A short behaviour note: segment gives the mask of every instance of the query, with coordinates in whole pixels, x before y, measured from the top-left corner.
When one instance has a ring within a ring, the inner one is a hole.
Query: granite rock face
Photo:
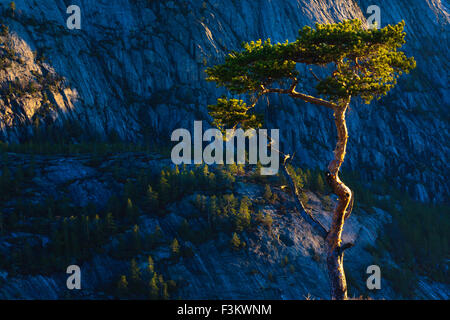
[[[209,223],[205,213],[201,214],[195,204],[197,196],[209,195],[196,189],[166,206],[162,215],[154,208],[141,206],[137,225],[143,240],[160,228],[159,246],[143,247],[135,257],[142,271],[147,269],[148,256],[152,257],[158,272],[168,279],[177,281],[177,292],[170,298],[199,299],[302,299],[306,298],[329,299],[329,289],[324,242],[296,210],[292,194],[278,182],[271,184],[272,191],[279,200],[269,202],[265,200],[265,182],[249,180],[252,168],[248,168],[245,175],[237,175],[234,185],[222,194],[232,194],[238,199],[247,196],[254,207],[252,219],[259,210],[272,218],[271,228],[261,225],[238,234],[246,247],[234,251],[230,245],[231,233],[220,229],[210,238],[200,241],[184,236],[181,229],[184,220],[188,221],[191,230],[195,235],[206,231]],[[30,202],[32,210],[51,199],[64,201],[76,207],[80,215],[88,205],[95,205],[97,210],[108,203],[112,196],[121,198],[132,173],[131,181],[136,182],[143,171],[157,174],[171,165],[170,159],[154,154],[130,152],[93,157],[89,155],[32,155],[7,153],[7,168],[17,176],[17,172],[32,172],[32,179],[22,179],[14,195],[2,202],[0,210],[4,219],[22,201]],[[82,271],[82,291],[67,291],[65,266],[49,272],[40,270],[30,273],[17,273],[8,268],[13,263],[0,266],[0,299],[56,299],[60,298],[105,299],[113,298],[110,287],[116,284],[119,277],[129,271],[131,258],[118,257],[120,239],[125,235],[133,234],[135,226],[124,223],[119,233],[112,234],[102,246],[102,250],[97,251],[87,258],[74,258],[71,263],[79,265]],[[390,281],[382,274],[381,290],[366,291],[367,267],[373,264],[381,265],[382,273],[397,262],[387,253],[382,260],[369,248],[377,246],[377,241],[385,232],[385,225],[392,221],[391,213],[376,207],[357,208],[345,224],[342,241],[356,243],[345,255],[345,266],[351,297],[367,294],[376,299],[398,299],[403,298]],[[54,239],[47,229],[33,229],[34,224],[49,227],[61,218],[61,210],[53,218],[48,211],[48,219],[31,214],[22,219],[17,228],[0,232],[0,258],[12,257],[12,252],[25,251],[22,243],[49,245]],[[308,209],[328,229],[337,198],[307,191]],[[449,286],[421,275],[413,299],[448,299]],[[192,255],[184,255],[177,261],[172,260],[170,243],[176,238],[184,248],[192,249]],[[214,165],[209,170],[218,174]]]
[[[209,120],[205,108],[223,92],[204,80],[204,67],[221,62],[229,50],[238,49],[242,41],[269,37],[274,41],[294,40],[298,29],[303,26],[352,18],[366,19],[369,5],[380,5],[382,26],[405,19],[407,35],[406,51],[417,59],[418,68],[411,75],[401,79],[397,88],[382,100],[369,106],[355,100],[348,115],[350,136],[349,152],[345,166],[360,172],[367,181],[389,177],[418,200],[447,201],[449,191],[445,176],[450,172],[445,159],[449,157],[448,116],[445,112],[449,105],[448,74],[448,48],[449,14],[444,1],[394,1],[256,0],[227,1],[221,0],[197,1],[190,0],[180,1],[83,0],[72,2],[80,6],[82,14],[82,30],[69,30],[66,26],[66,1],[54,0],[42,2],[17,0],[14,17],[7,14],[8,0],[1,0],[4,22],[9,25],[13,47],[18,58],[8,70],[0,71],[0,83],[4,89],[16,78],[25,83],[34,77],[54,73],[64,78],[54,86],[17,98],[0,98],[0,129],[4,140],[18,141],[31,132],[33,124],[62,126],[75,123],[81,132],[92,132],[104,138],[112,134],[134,141],[142,141],[156,135],[167,142],[174,128],[191,128],[194,120]],[[281,140],[286,151],[296,151],[301,162],[307,165],[324,167],[331,155],[335,134],[330,112],[305,103],[274,96],[259,106],[270,117],[269,127],[281,128]],[[314,93],[312,75],[303,67],[304,74],[299,89]],[[31,51],[46,56],[45,62],[38,62]],[[52,107],[45,109],[44,91]]]
[[[233,250],[229,244],[231,235],[220,231],[215,239],[197,243],[182,240],[183,246],[192,248],[193,256],[180,258],[176,263],[171,258],[171,248],[166,245],[143,251],[136,258],[142,270],[146,269],[146,258],[151,256],[165,278],[175,280],[179,287],[174,298],[195,299],[303,299],[307,297],[318,299],[329,299],[329,290],[324,242],[295,210],[292,194],[281,191],[278,187],[273,189],[283,202],[263,205],[263,214],[272,216],[273,222],[270,230],[261,225],[255,230],[242,232],[240,239],[246,243],[246,248],[238,251]],[[43,156],[33,157],[10,154],[12,163],[26,167],[32,162],[36,168],[35,177],[27,186],[32,203],[40,203],[49,196],[55,199],[68,198],[76,205],[83,205],[84,197],[79,195],[89,194],[91,202],[107,203],[109,194],[119,193],[122,183],[114,179],[111,168],[118,162],[128,159],[134,169],[142,168],[157,172],[168,163],[164,161],[132,155],[128,157],[118,156],[104,158],[102,166],[92,166],[88,157],[63,156],[59,158]],[[79,264],[82,272],[82,291],[67,291],[65,270],[50,273],[19,275],[0,270],[0,299],[55,299],[67,297],[85,298],[112,298],[103,292],[123,274],[129,271],[129,261],[112,258],[108,253],[108,248],[115,248],[119,235],[115,235],[108,240],[104,251]],[[363,211],[353,214],[345,226],[344,242],[355,242],[355,246],[346,255],[345,264],[348,276],[352,275],[362,287],[365,282],[365,269],[374,262],[374,258],[365,248],[369,245],[374,246],[384,224],[390,222],[391,214],[375,207],[372,214]],[[203,231],[208,223],[193,204],[197,192],[169,205],[164,216],[159,216],[151,210],[142,211],[138,224],[142,235],[151,234],[158,225],[162,233],[161,242],[170,243],[174,238],[183,239],[180,233],[180,226],[185,218],[194,230]],[[12,232],[0,234],[0,254],[8,252],[22,240],[49,242],[47,236],[22,232]],[[252,203],[263,202],[264,185],[246,182],[241,176],[232,191],[238,197],[247,196]],[[324,207],[318,195],[308,191],[312,212],[327,228],[331,223],[332,209]],[[444,284],[430,282],[425,277],[421,283],[421,298],[438,298],[448,287]],[[393,299],[399,297],[383,277],[382,284],[383,290],[370,292],[373,298]],[[103,180],[103,189],[89,187],[97,184],[100,176]],[[363,294],[352,286],[351,295]],[[281,210],[280,203],[286,208]]]
[[[107,138],[113,135],[135,142],[145,142],[153,136],[169,142],[171,130],[178,128],[192,128],[194,120],[209,120],[205,107],[225,92],[204,80],[204,68],[223,61],[228,51],[239,48],[241,41],[269,38],[274,42],[294,39],[301,26],[353,18],[365,19],[368,5],[378,5],[381,10],[381,26],[406,20],[407,41],[406,52],[416,58],[418,68],[410,75],[400,79],[398,87],[385,98],[368,106],[353,100],[348,116],[350,139],[346,168],[359,171],[366,182],[389,179],[421,201],[448,202],[449,147],[448,118],[449,95],[448,82],[448,49],[449,13],[443,1],[373,0],[183,0],[178,1],[108,0],[49,0],[45,1],[17,0],[14,16],[8,13],[9,0],[0,0],[0,21],[9,26],[9,32],[0,35],[0,68],[0,137],[2,141],[19,142],[42,129],[53,128],[73,137],[73,142],[85,135]],[[321,242],[293,209],[282,215],[277,208],[268,205],[263,211],[273,217],[273,235],[261,230],[242,238],[248,245],[248,251],[232,252],[228,247],[229,237],[193,246],[195,256],[166,266],[165,271],[180,283],[187,279],[187,285],[180,288],[179,295],[184,298],[217,298],[300,299],[309,295],[316,298],[328,298],[328,283]],[[315,106],[274,95],[258,106],[270,120],[267,126],[281,129],[280,136],[284,151],[296,153],[296,158],[307,167],[326,167],[335,143],[335,135],[332,114]],[[101,168],[92,167],[84,157],[38,157],[36,161],[42,171],[31,181],[32,200],[38,202],[50,195],[56,197],[67,196],[77,205],[84,206],[90,203],[102,206],[112,194],[118,194],[123,186],[101,170],[114,162],[102,164]],[[365,247],[373,245],[391,215],[375,207],[372,214],[358,212],[346,223],[345,240],[356,240],[356,246],[346,254],[346,267],[352,275],[365,275],[365,268],[375,260]],[[0,270],[0,298],[54,299],[63,297],[66,274],[26,276],[9,276]],[[98,288],[114,280],[128,269],[128,263],[97,255],[82,265],[86,297],[104,298]],[[181,221],[194,215],[190,199],[184,199],[172,207],[162,220],[146,212],[138,222],[142,232],[149,232],[160,226],[167,242],[175,237]],[[420,279],[416,297],[428,299],[448,299],[448,285]],[[171,161],[133,155],[120,162],[157,172]],[[79,4],[82,14],[82,30],[69,30],[66,26],[68,4]],[[321,207],[320,200],[311,192],[310,196],[315,215],[326,225],[330,223],[330,212]],[[255,201],[263,192],[261,185],[240,184],[237,192]],[[303,79],[298,88],[314,94],[314,79],[306,68],[302,68]],[[1,237],[0,246],[1,251],[17,238],[32,238],[27,234],[17,233]],[[164,262],[171,255],[167,247],[150,252],[157,263]],[[382,282],[383,292],[374,298],[399,298],[388,283]],[[280,266],[285,257],[289,258],[292,269]],[[15,154],[14,163],[28,162]],[[363,285],[365,280],[360,276],[356,281]]]

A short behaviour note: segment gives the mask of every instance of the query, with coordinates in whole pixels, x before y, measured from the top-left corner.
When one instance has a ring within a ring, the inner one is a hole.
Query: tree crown
[[[332,106],[346,100],[353,96],[359,96],[367,103],[388,93],[395,85],[399,76],[415,67],[414,57],[408,58],[400,49],[405,42],[404,20],[393,26],[389,25],[381,29],[366,29],[359,19],[330,24],[316,24],[314,28],[307,26],[299,30],[296,41],[272,44],[270,39],[243,43],[243,51],[233,51],[225,58],[225,62],[206,69],[207,80],[216,82],[218,86],[223,86],[233,94],[246,94],[252,97],[253,104],[248,105],[239,99],[220,98],[216,105],[209,106],[210,113],[218,127],[232,127],[239,123],[244,127],[256,127],[260,125],[261,118],[248,112],[254,106],[261,95],[272,92],[285,93],[294,96],[298,75],[297,64],[315,65],[323,67],[329,75],[322,79],[317,78],[316,90],[318,94],[326,100],[300,94],[297,96],[309,102]]]

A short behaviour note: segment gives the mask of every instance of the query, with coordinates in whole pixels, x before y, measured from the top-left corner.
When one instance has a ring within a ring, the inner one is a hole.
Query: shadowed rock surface
[[[143,271],[148,267],[145,258],[150,255],[166,279],[176,280],[177,290],[172,298],[195,299],[301,299],[309,298],[329,299],[329,289],[323,241],[296,211],[291,192],[282,191],[276,184],[271,188],[280,200],[270,204],[263,200],[264,184],[249,182],[239,175],[231,191],[237,198],[247,196],[254,205],[260,205],[264,214],[271,216],[273,221],[270,231],[261,225],[255,230],[242,232],[240,239],[246,243],[246,248],[235,252],[230,246],[230,233],[220,231],[214,239],[195,243],[182,240],[183,247],[191,247],[193,254],[175,261],[171,260],[171,250],[168,245],[174,238],[183,239],[180,227],[184,219],[188,221],[194,233],[202,232],[209,222],[193,204],[197,195],[203,193],[197,192],[169,205],[162,217],[153,210],[143,210],[137,223],[141,236],[151,234],[157,226],[162,230],[161,245],[140,251],[137,260]],[[103,157],[100,166],[88,156],[27,156],[9,153],[11,171],[17,170],[16,165],[26,168],[32,163],[35,168],[35,176],[17,196],[26,195],[31,202],[42,203],[49,196],[55,199],[69,198],[74,205],[81,205],[85,200],[81,195],[87,194],[90,200],[104,206],[111,194],[120,194],[123,187],[123,180],[115,178],[113,172],[117,164],[125,160],[129,170],[137,172],[142,169],[156,173],[166,166],[170,166],[170,160],[151,155],[129,153]],[[111,298],[110,286],[116,282],[120,274],[126,274],[129,269],[129,261],[112,257],[108,253],[118,249],[118,234],[110,238],[104,246],[106,252],[97,254],[80,264],[82,272],[82,291],[70,293],[66,288],[67,275],[64,270],[46,275],[10,275],[6,272],[0,272],[0,299],[39,299],[78,298],[104,299]],[[350,283],[350,296],[369,294],[371,298],[396,299],[401,297],[392,289],[389,281],[382,277],[382,290],[369,292],[365,291],[366,268],[375,261],[367,246],[376,246],[376,240],[383,231],[383,226],[391,221],[391,214],[378,208],[372,208],[370,213],[360,209],[356,210],[345,225],[343,242],[354,242],[355,246],[346,252],[345,265]],[[328,228],[336,199],[331,198],[331,204],[324,205],[323,195],[307,191],[309,211]],[[449,289],[447,284],[429,281],[426,277],[421,277],[414,296],[423,299],[449,299]],[[20,240],[49,242],[45,235],[21,232],[0,235],[0,253],[8,253]],[[18,200],[14,198],[3,204],[4,209],[10,207]],[[383,270],[388,263],[396,263],[388,257],[381,266]],[[124,232],[130,234],[133,228],[129,226]],[[33,223],[33,218],[22,223]],[[91,188],[99,183],[103,186]]]
[[[448,80],[448,48],[449,14],[444,1],[314,0],[244,0],[174,1],[88,0],[72,1],[82,9],[82,30],[67,30],[66,0],[35,1],[17,0],[14,18],[6,13],[10,0],[0,0],[1,22],[9,26],[9,32],[0,35],[0,133],[2,141],[22,142],[32,135],[50,128],[76,142],[85,139],[106,139],[112,136],[135,142],[169,141],[172,129],[192,127],[194,120],[209,120],[205,108],[224,92],[204,80],[204,68],[222,62],[229,50],[238,49],[242,41],[271,38],[273,42],[293,40],[301,26],[353,18],[365,19],[367,6],[380,5],[382,26],[405,19],[407,36],[406,52],[416,58],[417,68],[411,75],[401,78],[396,89],[383,99],[368,106],[356,100],[352,103],[348,118],[350,141],[345,167],[360,172],[363,180],[369,184],[377,179],[386,180],[422,201],[448,202],[449,149],[448,116],[449,99]],[[255,232],[244,232],[241,237],[248,247],[237,252],[230,249],[230,234],[220,233],[216,239],[197,244],[183,242],[183,246],[192,248],[194,255],[173,263],[169,246],[162,246],[143,252],[137,263],[146,268],[145,255],[151,255],[166,278],[178,282],[174,298],[199,299],[302,299],[308,295],[321,299],[329,298],[329,289],[321,242],[294,209],[292,195],[275,187],[275,191],[286,203],[264,206],[264,212],[273,218],[272,233],[259,226]],[[34,160],[38,173],[18,189],[18,195],[38,204],[50,196],[60,200],[67,196],[74,205],[105,207],[109,197],[122,193],[125,181],[114,176],[112,167],[135,171],[142,169],[158,172],[171,161],[146,154],[125,154],[106,157],[100,165],[92,156],[29,156],[10,154],[11,171]],[[270,127],[279,128],[283,150],[295,154],[299,163],[309,168],[324,168],[330,159],[335,137],[331,114],[314,106],[274,95],[257,106],[267,113]],[[111,298],[110,285],[129,269],[129,261],[117,259],[106,254],[96,254],[82,263],[84,291],[70,295],[65,288],[66,270],[45,275],[12,275],[0,270],[0,298],[53,299],[74,296],[78,298]],[[366,246],[375,246],[385,224],[391,220],[390,212],[373,207],[370,213],[361,210],[353,214],[345,227],[345,240],[356,240],[356,246],[346,253],[345,260],[351,296],[365,293],[366,267],[374,262],[374,255]],[[177,237],[180,223],[186,218],[199,228],[208,224],[191,204],[192,195],[170,205],[163,218],[146,211],[139,218],[140,233],[148,234],[160,226],[165,244]],[[450,299],[448,285],[420,277],[414,297],[425,299]],[[25,232],[14,232],[0,235],[0,252],[7,252],[22,240],[47,242],[49,237]],[[329,225],[331,210],[324,207],[321,196],[308,191],[312,213],[325,224]],[[234,192],[255,201],[262,196],[263,186],[238,180]],[[383,277],[382,291],[369,293],[374,298],[402,298]],[[314,78],[305,66],[298,89],[314,93]],[[120,240],[112,236],[104,247],[114,248]],[[18,200],[11,198],[1,204],[8,209]],[[396,263],[388,256],[384,262]],[[282,266],[286,256],[289,262],[287,266]],[[124,233],[133,232],[130,226]]]

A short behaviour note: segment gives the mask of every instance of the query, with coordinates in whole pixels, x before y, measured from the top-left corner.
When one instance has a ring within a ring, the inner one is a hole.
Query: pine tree
[[[233,175],[237,175],[238,173],[238,168],[236,164],[237,163],[232,162],[234,163],[228,165],[228,169],[231,174]]]
[[[300,200],[303,206],[307,206],[309,201],[309,199],[306,193],[304,191],[302,192],[301,192],[300,196]]]
[[[10,2],[9,6],[11,13],[14,18],[16,10],[16,6],[15,2]]]
[[[135,223],[137,222],[138,214],[137,208],[134,206],[132,201],[129,197],[127,200],[126,211],[126,217],[132,222],[130,223]]]
[[[141,271],[135,259],[132,259],[130,263],[130,281],[132,286],[134,290],[137,290],[138,289],[141,282],[142,277],[141,276]]]
[[[161,174],[160,182],[159,183],[159,192],[161,204],[163,206],[169,203],[171,199],[170,190],[170,185],[164,171],[162,171]]]
[[[193,170],[190,170],[187,177],[187,184],[188,186],[192,186],[195,185],[196,179],[195,174]]]
[[[265,181],[266,181],[266,176],[261,175],[261,171],[263,167],[260,161],[258,161],[254,170],[252,173],[252,177],[256,182],[261,183]]]
[[[145,197],[144,204],[146,209],[149,210],[156,210],[158,207],[158,193],[152,189],[152,188],[149,184],[148,186]]]
[[[219,210],[217,204],[217,197],[214,195],[210,197],[208,204],[208,211],[207,209],[208,215],[208,225],[210,229],[213,229],[215,226],[216,221],[217,217],[219,214]]]
[[[324,193],[325,191],[325,186],[321,173],[319,172],[316,177],[315,185],[314,186],[315,191],[319,192],[320,193]]]
[[[265,190],[263,196],[265,200],[269,202],[273,202],[273,196],[270,186],[266,184],[265,186]]]
[[[202,176],[203,178],[208,176],[209,172],[209,168],[207,164],[204,164],[203,168],[202,169]]]
[[[250,226],[251,221],[251,217],[249,207],[249,200],[246,196],[241,199],[239,210],[237,215],[236,224],[236,230],[240,232],[246,229]]]
[[[154,262],[151,256],[149,256],[148,259],[148,265],[147,270],[150,275],[153,275],[154,271]]]
[[[158,287],[159,287],[161,291],[160,290],[160,295],[162,295],[162,290],[164,282],[164,279],[162,274],[161,273],[158,277]]]
[[[239,250],[241,247],[241,242],[239,238],[239,237],[236,232],[234,232],[231,239],[230,243],[233,250]]]
[[[173,170],[173,175],[178,176],[180,175],[180,171],[178,165],[175,165],[174,172]]]
[[[180,248],[178,240],[175,238],[172,243],[171,246],[171,250],[173,258],[174,257],[178,257],[180,253]]]
[[[174,169],[171,172],[169,183],[171,187],[171,199],[178,199],[182,193],[183,191],[181,188],[181,177],[178,165],[176,165]]]
[[[157,284],[158,282],[158,275],[155,273],[153,273],[153,275],[149,283],[149,295],[151,300],[155,300],[158,299],[159,295],[159,289]]]
[[[298,187],[298,188],[302,189],[304,187],[305,183],[305,174],[301,168],[297,168],[296,173],[296,183]]]
[[[120,297],[125,297],[128,293],[128,283],[127,279],[125,275],[121,275],[121,276],[117,284],[117,288],[118,294]]]
[[[163,234],[161,229],[159,225],[158,224],[155,228],[155,230],[153,234],[154,237],[156,242],[159,243],[163,240]]]
[[[337,135],[336,147],[327,169],[327,182],[331,189],[339,198],[339,203],[336,207],[330,230],[326,230],[305,212],[303,215],[323,239],[326,245],[328,259],[327,263],[333,299],[347,299],[347,287],[345,280],[341,234],[345,220],[351,213],[352,192],[339,177],[339,172],[345,159],[348,137],[346,114],[352,99],[358,97],[368,104],[374,99],[378,99],[387,94],[397,83],[397,78],[415,68],[416,63],[413,57],[408,58],[400,49],[405,43],[404,20],[393,26],[389,25],[381,29],[367,28],[360,19],[353,19],[336,23],[316,24],[315,27],[306,26],[299,30],[296,41],[272,44],[270,39],[243,43],[242,50],[233,52],[226,56],[224,63],[207,68],[207,80],[227,88],[233,96],[245,97],[252,102],[248,104],[241,99],[223,97],[218,99],[216,104],[207,106],[215,125],[222,130],[239,127],[246,128],[261,128],[266,112],[258,113],[259,108],[254,108],[263,96],[275,93],[307,102],[328,110],[333,114]],[[316,90],[317,96],[296,91],[300,80],[300,71],[307,68],[298,68],[297,64],[320,67],[327,72],[321,79],[317,77]],[[293,179],[283,162],[282,168],[291,184]]]
[[[162,291],[161,298],[164,300],[169,300],[170,295],[169,297],[168,287],[167,283],[164,282],[162,285]]]
[[[312,188],[313,183],[312,182],[312,174],[310,170],[308,169],[307,168],[305,175],[305,186],[308,188]]]
[[[264,216],[263,224],[270,230],[272,226],[273,220],[270,214],[269,213],[265,213],[267,214]]]
[[[260,209],[256,215],[255,220],[258,224],[260,223],[262,224],[264,220],[264,215],[262,211]]]
[[[207,203],[207,197],[203,195],[198,194],[195,199],[195,207],[201,212],[199,213],[203,213],[205,212],[207,208],[206,209]]]
[[[238,200],[235,198],[233,194],[227,194],[223,196],[223,203],[222,205],[225,215],[235,215],[236,213],[236,208],[238,204]]]
[[[211,191],[216,190],[216,175],[212,172],[208,174],[207,179],[207,189]]]
[[[235,181],[235,179],[232,174],[228,171],[227,171],[225,166],[222,167],[222,168],[218,170],[217,181],[217,188],[219,188],[222,190],[230,189]]]
[[[205,190],[208,188],[209,180],[208,178],[209,174],[209,169],[208,165],[205,164],[202,166],[197,167],[196,172],[196,177],[197,183],[200,187],[201,188]]]

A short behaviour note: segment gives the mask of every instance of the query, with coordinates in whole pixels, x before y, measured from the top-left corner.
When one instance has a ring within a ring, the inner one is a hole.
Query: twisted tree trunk
[[[318,234],[322,236],[326,242],[327,252],[327,266],[331,289],[331,298],[337,300],[347,300],[347,286],[343,264],[344,250],[353,246],[352,243],[343,244],[341,238],[345,221],[349,216],[352,210],[353,204],[353,196],[352,191],[339,179],[339,170],[344,161],[348,137],[348,132],[346,124],[345,115],[351,100],[351,95],[337,104],[336,104],[316,98],[312,99],[308,96],[294,92],[296,81],[289,90],[273,89],[264,89],[265,91],[270,92],[286,93],[292,96],[315,104],[324,106],[333,110],[337,134],[337,141],[334,153],[334,158],[329,164],[326,174],[326,179],[328,184],[332,190],[339,198],[338,203],[333,215],[331,226],[328,232],[322,224],[311,215],[311,213],[306,211],[300,200],[300,195],[287,167],[287,162],[289,155],[282,160],[282,168],[285,175],[295,196],[297,209],[304,219],[311,224]]]
[[[337,140],[336,147],[334,151],[334,159],[329,163],[327,175],[327,181],[334,193],[339,197],[338,204],[333,215],[331,227],[326,238],[327,248],[327,264],[331,290],[331,295],[332,299],[344,300],[347,299],[347,287],[343,263],[343,259],[345,247],[341,245],[341,237],[345,220],[349,216],[351,209],[352,191],[339,179],[339,171],[345,157],[348,134],[345,118],[345,114],[349,104],[350,98],[334,109],[335,124],[337,129]]]

